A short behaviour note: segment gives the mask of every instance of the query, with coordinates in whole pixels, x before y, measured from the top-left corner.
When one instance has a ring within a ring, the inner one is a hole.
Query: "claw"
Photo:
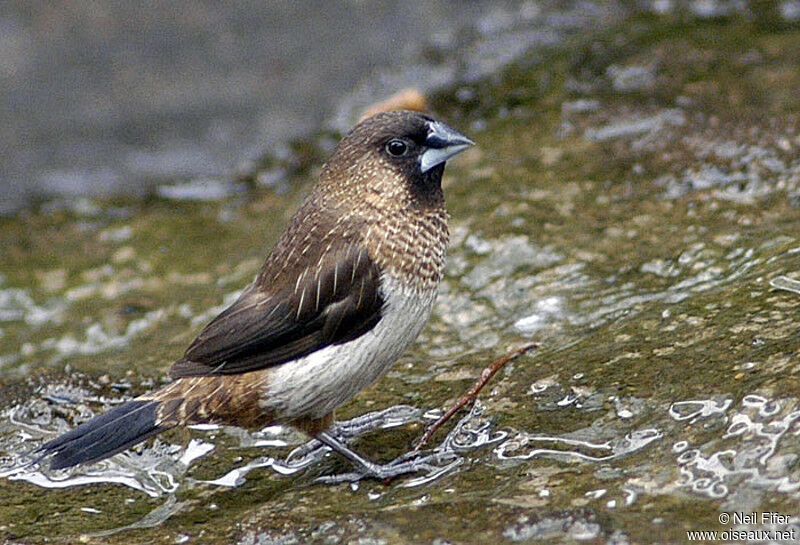
[[[438,475],[452,468],[454,462],[445,463],[450,459],[459,458],[452,453],[443,454],[434,452],[426,455],[416,452],[410,452],[402,455],[390,463],[381,465],[369,462],[365,465],[357,464],[360,471],[345,473],[329,476],[317,477],[316,482],[331,484],[336,484],[346,482],[357,482],[366,478],[370,478],[381,481],[388,486],[396,478],[403,475],[421,472]]]
[[[318,433],[313,440],[293,450],[286,459],[286,465],[293,467],[304,467],[319,459],[321,452],[331,449],[349,460],[355,467],[357,471],[328,476],[322,476],[315,479],[316,482],[332,484],[347,482],[357,482],[366,478],[374,479],[389,484],[398,476],[414,473],[423,472],[427,475],[441,475],[457,465],[452,459],[458,459],[454,452],[432,451],[426,453],[418,451],[409,451],[387,464],[377,464],[365,458],[350,448],[346,443],[348,439],[359,435],[366,429],[374,428],[376,420],[382,421],[386,420],[386,415],[378,414],[351,420],[344,425],[336,424],[328,431]],[[427,478],[423,475],[420,479]]]

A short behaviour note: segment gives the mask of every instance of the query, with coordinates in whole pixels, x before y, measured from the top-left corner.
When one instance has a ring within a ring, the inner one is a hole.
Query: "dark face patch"
[[[354,139],[363,134],[366,138],[366,146],[386,164],[405,179],[415,192],[435,190],[439,190],[443,168],[434,168],[423,174],[420,165],[421,156],[427,149],[426,143],[430,130],[431,118],[414,112],[402,112],[398,111],[378,115],[368,120],[355,129],[351,135]]]
[[[341,192],[347,197],[354,197],[353,203],[358,203],[367,192],[375,191],[377,185],[383,184],[384,189],[394,183],[399,183],[408,188],[415,199],[427,206],[435,201],[439,203],[442,199],[441,190],[441,168],[433,168],[426,172],[422,172],[420,160],[428,148],[428,138],[435,120],[418,112],[404,111],[392,111],[376,115],[358,124],[342,140],[324,167],[321,182],[328,193]]]

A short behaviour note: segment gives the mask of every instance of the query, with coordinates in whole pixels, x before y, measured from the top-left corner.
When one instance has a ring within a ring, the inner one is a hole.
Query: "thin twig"
[[[432,425],[427,430],[413,450],[418,452],[424,446],[434,433],[456,413],[467,405],[473,403],[476,399],[478,394],[497,372],[509,362],[524,354],[534,348],[538,348],[541,344],[533,342],[522,346],[510,353],[495,360],[483,370],[480,377],[455,404],[454,404]]]

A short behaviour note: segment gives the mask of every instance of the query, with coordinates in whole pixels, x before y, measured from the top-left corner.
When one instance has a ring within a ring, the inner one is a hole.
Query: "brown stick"
[[[414,451],[419,451],[424,446],[434,433],[456,413],[468,404],[473,403],[476,399],[478,394],[497,372],[509,362],[524,354],[532,349],[539,347],[539,343],[534,342],[522,346],[510,353],[495,360],[483,370],[480,377],[455,404],[454,404],[438,419],[428,429],[424,434],[414,449]]]

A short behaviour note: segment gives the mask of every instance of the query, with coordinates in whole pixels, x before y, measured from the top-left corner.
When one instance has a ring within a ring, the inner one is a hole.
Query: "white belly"
[[[417,337],[428,319],[436,296],[436,289],[423,292],[403,289],[397,281],[384,273],[381,280],[381,293],[385,302],[381,320],[374,328],[353,341],[327,347],[300,359],[282,364],[270,371],[266,390],[263,394],[261,406],[276,416],[279,420],[306,417],[318,418],[326,415],[381,377]]]

